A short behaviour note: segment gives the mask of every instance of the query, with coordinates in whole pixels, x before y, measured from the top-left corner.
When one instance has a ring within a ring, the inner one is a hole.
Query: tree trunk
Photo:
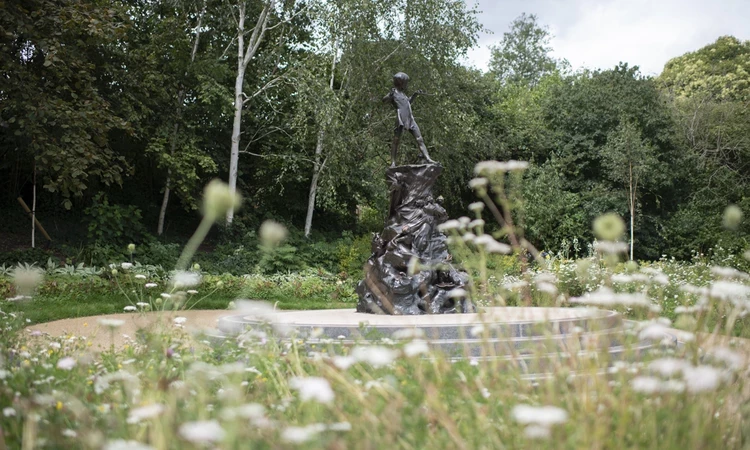
[[[157,228],[157,235],[161,236],[163,232],[167,206],[169,201],[171,188],[171,168],[168,168],[168,172],[166,178],[163,198],[160,210]],[[173,131],[172,140],[170,150],[170,155],[174,155],[176,148],[176,143],[179,130],[179,125],[182,114],[185,95],[185,89],[181,89],[178,94],[177,103],[177,116]],[[204,0],[203,6],[200,13],[195,29],[196,35],[191,53],[189,69],[195,59],[200,39],[201,31],[202,19],[205,13],[208,2]],[[185,74],[187,76],[187,69]]]
[[[330,117],[324,121],[319,131],[316,145],[313,172],[309,193],[307,214],[306,216],[304,232],[305,237],[308,237],[311,231],[312,221],[314,210],[319,176],[325,164],[325,159],[322,165],[321,160],[323,148],[323,144],[325,133],[324,129],[330,122]],[[331,66],[331,76],[329,82],[329,89],[333,92],[335,77],[335,69],[336,65],[337,51],[334,50]],[[336,49],[336,41],[334,40],[333,48]]]
[[[633,177],[632,162],[629,165],[629,186],[630,220],[630,260],[633,261],[634,235],[634,223],[635,201],[635,197]]]
[[[165,185],[163,197],[158,220],[157,235],[161,236],[163,233],[166,211],[168,204],[170,195],[171,181],[171,169],[168,169],[167,176],[165,181]]]
[[[319,177],[322,167],[320,160],[321,158],[323,147],[324,132],[320,129],[318,136],[315,153],[313,172],[309,193],[307,213],[305,222],[304,233],[305,237],[308,237],[311,231],[312,220],[314,211],[318,182]]]
[[[36,168],[34,162],[33,177],[33,186],[32,193],[33,191],[31,218],[32,216],[31,225],[32,223],[31,236],[31,247],[34,248],[35,246],[35,228],[36,228],[35,224],[36,218],[35,220],[36,204]]]
[[[231,140],[230,165],[229,172],[229,187],[232,197],[236,192],[236,188],[238,172],[238,164],[243,102],[242,98],[245,67],[243,63],[243,52],[244,14],[244,9],[243,7],[238,28],[239,31],[238,36],[238,66],[234,92],[235,96],[234,109],[234,116]],[[233,220],[234,212],[233,207],[227,211],[226,223],[231,224]]]
[[[246,7],[244,1],[240,2],[237,26],[238,54],[237,76],[235,82],[235,108],[231,141],[229,177],[229,188],[232,196],[236,195],[236,189],[238,173],[239,146],[240,142],[242,109],[244,104],[243,97],[243,87],[245,71],[249,62],[257,52],[267,30],[270,13],[275,6],[275,0],[271,0],[265,3],[245,48],[245,15]],[[229,225],[233,222],[234,211],[231,207],[227,212],[226,220]]]

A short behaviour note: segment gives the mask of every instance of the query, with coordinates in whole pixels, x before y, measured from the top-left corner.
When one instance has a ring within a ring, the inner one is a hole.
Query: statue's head
[[[409,76],[405,73],[401,72],[397,72],[393,77],[393,82],[395,87],[401,90],[405,90],[407,87],[409,80]]]

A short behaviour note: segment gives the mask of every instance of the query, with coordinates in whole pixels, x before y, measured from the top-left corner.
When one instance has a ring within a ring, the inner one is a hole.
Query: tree
[[[723,36],[703,48],[672,59],[667,63],[658,81],[678,129],[677,138],[689,161],[690,175],[686,184],[687,195],[680,208],[664,229],[676,251],[687,257],[685,248],[707,250],[717,245],[721,238],[724,248],[739,248],[748,237],[749,228],[727,235],[721,232],[721,215],[727,204],[747,205],[750,198],[750,99],[750,41],[742,41],[730,36]]]
[[[0,12],[0,69],[0,78],[3,82],[0,92],[0,148],[17,154],[30,173],[35,166],[47,191],[61,193],[64,208],[72,208],[72,197],[80,196],[93,185],[101,183],[107,186],[122,183],[122,175],[130,169],[125,159],[112,150],[109,139],[111,130],[127,130],[130,126],[111,108],[111,100],[99,89],[102,82],[106,82],[117,65],[115,48],[128,27],[118,3],[99,1],[68,0],[64,1],[36,0],[15,0],[5,2]]]
[[[443,0],[350,1],[319,2],[313,10],[313,26],[319,35],[312,54],[297,75],[300,97],[296,127],[304,138],[313,138],[312,172],[305,223],[305,236],[309,235],[322,180],[326,188],[323,200],[330,202],[335,194],[331,189],[335,184],[339,188],[352,182],[359,183],[368,178],[366,169],[372,162],[363,164],[363,152],[352,149],[376,148],[382,140],[390,139],[391,131],[383,132],[383,123],[392,123],[392,113],[377,102],[390,88],[391,76],[398,71],[407,71],[417,83],[431,83],[434,88],[442,88],[449,77],[456,75],[455,60],[474,43],[480,26],[476,20],[476,11],[467,9],[463,2]],[[441,111],[448,117],[454,106]],[[392,15],[394,10],[404,11],[404,16]],[[462,137],[456,127],[449,129]],[[434,136],[432,146],[440,142]],[[462,84],[454,79],[456,85]]]
[[[544,76],[556,72],[561,63],[549,55],[552,50],[550,43],[551,36],[547,27],[538,25],[536,15],[523,13],[512,22],[510,31],[504,33],[503,38],[500,44],[491,48],[490,71],[505,84],[521,84],[527,86],[535,86]]]
[[[635,217],[640,190],[646,188],[654,178],[653,174],[660,170],[659,163],[655,155],[656,151],[649,143],[642,138],[639,130],[635,124],[624,118],[618,126],[608,137],[606,145],[602,148],[603,165],[607,171],[607,176],[615,182],[625,184],[628,190],[627,201],[630,219],[630,259],[633,260]]]

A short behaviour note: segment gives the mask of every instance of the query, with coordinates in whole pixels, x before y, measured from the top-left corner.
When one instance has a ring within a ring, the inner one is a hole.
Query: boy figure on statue
[[[391,167],[395,167],[400,139],[404,129],[410,131],[416,140],[423,157],[430,163],[435,163],[429,155],[419,128],[413,116],[411,104],[418,94],[424,94],[422,90],[416,91],[410,98],[405,93],[409,79],[408,75],[402,72],[398,72],[393,78],[394,88],[391,89],[390,93],[383,98],[382,101],[391,103],[397,111],[397,118],[391,150],[391,156],[392,160]]]

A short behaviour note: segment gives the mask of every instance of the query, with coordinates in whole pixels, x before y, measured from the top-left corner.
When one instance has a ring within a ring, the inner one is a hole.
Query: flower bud
[[[259,235],[263,245],[270,246],[275,246],[281,243],[287,237],[287,230],[285,226],[272,220],[267,220],[260,226]]]
[[[625,224],[621,217],[615,213],[609,213],[598,217],[594,220],[593,229],[595,235],[600,239],[607,241],[615,241],[621,237],[625,230]]]
[[[203,207],[204,215],[214,220],[224,215],[231,209],[238,209],[242,200],[239,193],[232,194],[229,185],[217,179],[213,179],[204,189],[204,202]]]
[[[725,208],[723,219],[723,226],[730,230],[736,230],[740,225],[742,221],[743,217],[743,213],[741,209],[736,205],[730,205]]]

